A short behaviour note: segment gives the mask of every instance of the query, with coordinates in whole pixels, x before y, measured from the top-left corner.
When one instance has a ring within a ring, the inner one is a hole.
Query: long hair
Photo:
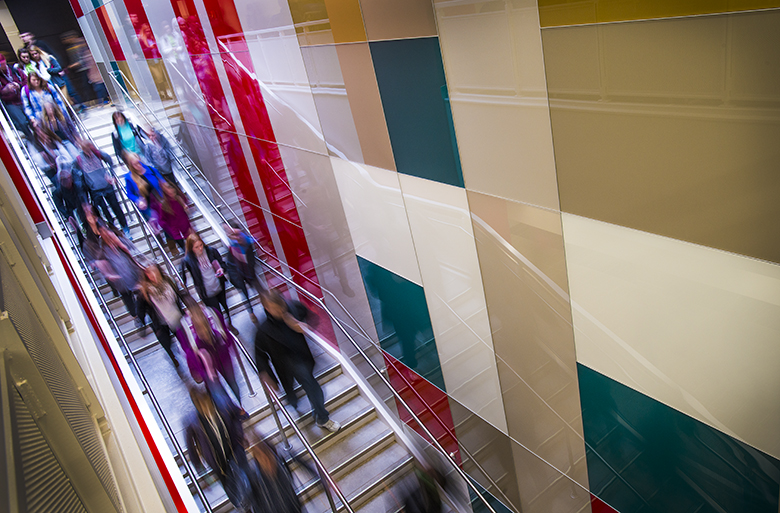
[[[207,318],[200,305],[191,296],[187,296],[184,300],[185,305],[190,314],[192,325],[195,330],[198,339],[210,346],[215,344],[213,331]]]
[[[193,253],[193,249],[195,242],[199,241],[203,242],[199,234],[194,231],[186,238],[186,242],[185,251],[187,255]],[[205,242],[204,245],[204,251],[205,249]]]
[[[37,72],[29,72],[27,79],[27,85],[30,90],[37,90],[32,85],[32,78],[37,77],[40,82],[40,90],[47,90],[47,81],[42,78]]]
[[[53,126],[57,124],[57,122],[65,124],[66,120],[60,108],[57,104],[53,102],[47,101],[44,106],[41,119],[44,125]],[[53,119],[50,119],[50,116],[46,109],[46,105],[52,105],[53,109]]]
[[[30,59],[32,60],[32,52],[37,52],[47,69],[50,67],[50,54],[49,54],[36,46],[30,46],[28,49],[30,53]]]

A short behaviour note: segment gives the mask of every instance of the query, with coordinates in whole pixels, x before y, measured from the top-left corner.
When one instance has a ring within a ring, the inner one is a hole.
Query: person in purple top
[[[191,297],[185,297],[185,305],[188,311],[186,326],[187,343],[183,344],[190,372],[193,378],[197,381],[204,379],[209,383],[218,381],[218,374],[222,376],[228,384],[233,392],[239,405],[240,403],[240,390],[235,375],[233,361],[233,356],[240,357],[237,353],[235,337],[226,327],[220,313],[208,307],[202,307]]]

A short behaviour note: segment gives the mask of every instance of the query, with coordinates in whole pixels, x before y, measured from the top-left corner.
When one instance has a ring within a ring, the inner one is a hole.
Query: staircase
[[[414,459],[348,373],[344,372],[340,364],[318,345],[310,343],[316,360],[315,375],[322,385],[331,418],[342,424],[342,429],[334,435],[315,426],[310,413],[302,414],[288,408],[296,423],[346,497],[353,510],[364,512],[385,512],[400,509],[392,486],[411,475]],[[108,304],[109,309],[149,385],[143,393],[153,395],[160,404],[164,416],[180,446],[184,446],[184,425],[194,409],[190,402],[185,383],[188,376],[183,356],[178,358],[182,365],[176,369],[150,330],[139,330],[121,302],[99,276],[94,275],[98,290]],[[245,431],[275,444],[282,444],[282,436],[271,413],[272,409],[263,395],[260,383],[248,362],[244,362],[250,383],[257,394],[250,396],[248,384],[237,368],[236,372],[241,392],[241,402],[249,417],[245,424]],[[330,507],[318,478],[313,477],[296,461],[291,464],[297,492],[307,512],[317,513],[330,511]],[[82,120],[99,148],[115,158],[111,141],[113,108],[94,108],[82,115]],[[251,354],[255,327],[250,321],[245,298],[228,283],[227,299],[241,341]],[[196,478],[197,485],[202,489],[211,510],[222,513],[234,510],[210,470]],[[191,223],[206,243],[226,252],[219,237],[207,218],[190,204]],[[149,258],[155,260],[135,215],[128,214],[132,241]],[[286,420],[280,415],[283,431],[291,446],[290,453],[311,461],[301,441]],[[166,439],[202,511],[207,509],[197,495],[195,485],[168,435]],[[252,307],[261,323],[265,315],[257,297],[251,298]],[[309,403],[298,386],[300,411],[308,411]],[[172,260],[178,269],[182,258],[181,254]],[[115,169],[120,176],[126,172],[122,165]],[[190,279],[190,293],[197,296]],[[127,213],[129,205],[122,205]],[[173,351],[182,353],[176,346]]]

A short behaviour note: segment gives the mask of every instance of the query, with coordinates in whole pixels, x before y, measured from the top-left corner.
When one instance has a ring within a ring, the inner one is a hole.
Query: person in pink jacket
[[[240,357],[237,351],[235,336],[227,328],[220,313],[208,307],[203,307],[191,297],[186,297],[184,301],[187,311],[185,332],[188,340],[182,345],[191,375],[196,382],[206,380],[208,384],[218,380],[218,374],[224,378],[233,392],[238,403],[240,404],[240,390],[235,375],[233,360],[233,355]]]
[[[161,201],[156,205],[159,225],[168,238],[168,248],[173,256],[177,256],[179,252],[175,245],[178,245],[183,251],[185,248],[185,243],[186,239],[191,232],[192,228],[187,212],[186,205],[186,201],[182,193],[174,185],[164,180],[161,182],[162,196]]]

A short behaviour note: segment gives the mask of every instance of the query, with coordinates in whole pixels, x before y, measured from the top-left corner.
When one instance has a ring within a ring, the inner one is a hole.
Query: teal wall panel
[[[424,291],[421,287],[380,266],[358,256],[358,261],[382,349],[442,390],[446,391]]]
[[[438,37],[369,42],[377,80],[397,169],[399,172],[448,184],[463,187],[463,179],[449,102],[449,98],[439,44]]]
[[[716,513],[777,513],[780,484],[780,461],[717,430],[578,363],[578,370],[589,478],[591,492],[622,513]]]

